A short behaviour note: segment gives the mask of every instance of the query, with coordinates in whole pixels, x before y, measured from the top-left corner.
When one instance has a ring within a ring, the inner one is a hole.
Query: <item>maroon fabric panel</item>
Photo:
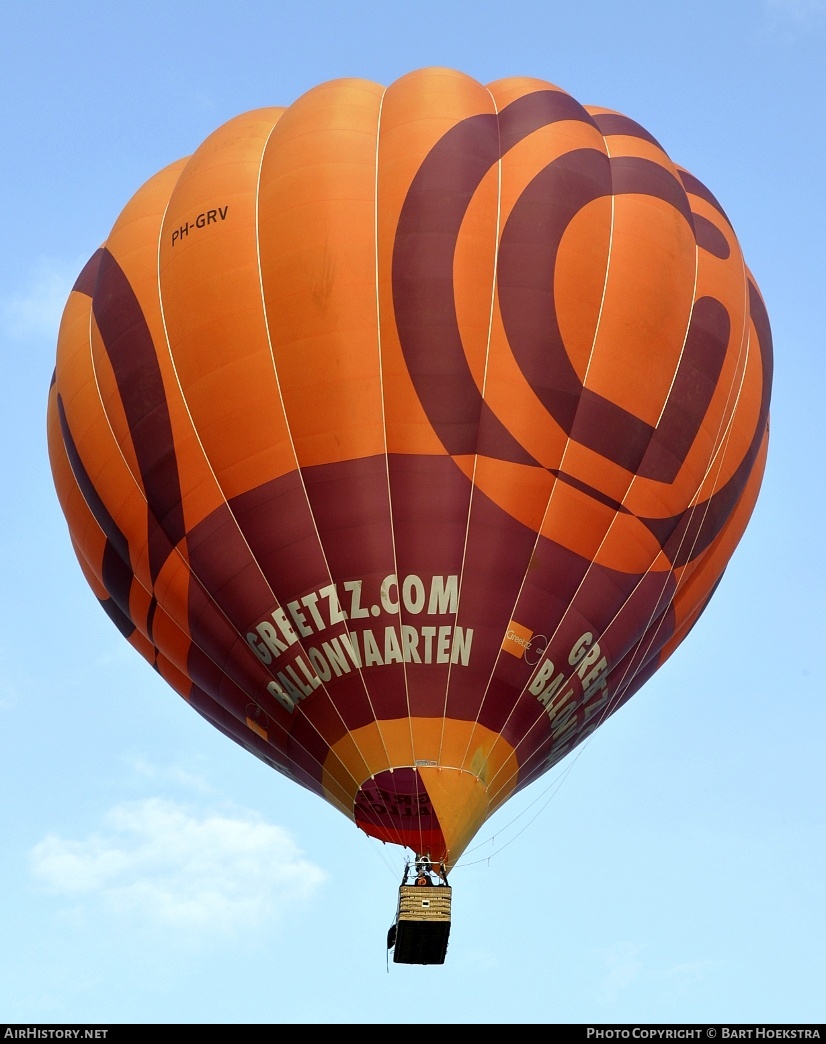
[[[713,223],[703,216],[692,212],[692,219],[695,231],[695,235],[698,246],[715,256],[723,260],[727,259],[730,255],[730,248],[728,242],[723,234]]]
[[[589,735],[591,731],[622,707],[653,675],[661,664],[660,651],[673,634],[674,622],[673,613],[670,607],[636,642],[628,652],[611,670],[607,677],[607,695],[596,713],[586,721],[585,704],[580,704],[574,712],[575,725],[560,736],[549,748],[546,744],[534,750],[531,736],[526,734],[519,751],[520,771],[518,790],[522,789],[563,758]]]
[[[653,135],[635,121],[628,117],[617,113],[602,113],[591,116],[602,136],[621,135],[636,137],[646,141],[663,151],[661,145]]]
[[[600,655],[605,657],[609,666],[619,662],[669,605],[675,589],[671,574],[629,575],[602,567],[546,539],[540,538],[522,575],[526,581],[512,611],[512,618],[533,632],[532,648],[519,658],[504,650],[499,656],[493,677],[479,715],[480,723],[502,734],[517,750],[520,761],[527,750],[534,759],[547,756],[550,740],[550,721],[541,703],[526,689],[539,662],[547,658],[566,679],[575,674],[577,667],[569,662],[569,655],[580,637],[589,632],[600,645]],[[573,682],[577,695],[581,694],[581,684]],[[505,631],[498,636],[500,646]]]
[[[266,741],[252,730],[221,704],[217,702],[206,692],[195,685],[188,701],[192,707],[214,727],[235,742],[276,770],[313,792],[324,797],[324,792],[317,766],[311,761],[312,771],[308,771],[294,760],[288,761],[279,747],[274,743],[272,733]]]
[[[576,99],[564,92],[551,90],[540,90],[521,96],[505,107],[498,115],[500,141],[499,148],[499,156],[503,156],[512,148],[533,132],[545,126],[562,121],[578,121],[594,126],[595,120]]]
[[[692,220],[690,206],[682,183],[673,176],[669,170],[655,162],[639,157],[622,156],[611,159],[612,192],[616,195],[629,193],[642,194],[661,199],[683,215],[688,225],[692,228]]]
[[[729,481],[706,501],[677,516],[666,519],[640,518],[660,542],[664,552],[677,568],[697,557],[710,545],[725,524],[741,495],[750,476],[767,428],[773,373],[773,354],[771,330],[763,302],[753,282],[749,279],[749,309],[757,334],[762,370],[762,396],[757,421],[748,450]]]
[[[400,623],[418,630],[424,627],[436,628],[457,623],[454,614],[428,613],[432,576],[457,577],[457,589],[462,570],[463,554],[471,494],[471,483],[450,457],[401,455],[393,455],[389,458],[397,575],[403,579],[412,575],[422,578],[426,593],[425,605],[421,613],[412,613],[401,598]],[[434,656],[431,663],[408,664],[406,675],[411,715],[441,716],[444,711],[450,667],[449,663],[438,663]]]
[[[101,498],[91,479],[81,458],[67,419],[63,403],[62,396],[58,394],[56,403],[64,446],[73,475],[80,491],[97,523],[116,553],[131,572],[129,547],[126,537],[120,529]]]
[[[75,291],[93,298],[99,268],[104,252],[104,248],[99,248],[90,258],[77,278],[72,288]]]
[[[111,254],[105,249],[100,255],[93,299],[93,312],[114,373],[136,455],[143,485],[147,498],[151,578],[156,579],[167,557],[184,536],[184,524],[178,468],[166,395],[154,345],[139,303],[125,275]]]
[[[631,511],[619,502],[580,479],[555,468],[548,468],[549,473],[555,476],[561,481],[585,494],[592,499],[606,506],[617,512],[631,515]]]
[[[67,420],[62,398],[58,393],[56,404],[65,450],[75,480],[85,501],[106,539],[103,556],[101,581],[111,598],[100,601],[101,606],[124,637],[129,638],[136,628],[130,614],[130,593],[134,577],[126,538],[109,512],[96,490],[81,458]]]
[[[346,461],[336,465],[307,468],[302,471],[313,518],[329,568],[329,576],[335,581],[368,576],[384,577],[393,570],[393,548],[388,487],[388,465],[383,455]]]
[[[459,625],[473,630],[472,656],[468,667],[452,670],[446,716],[473,720],[478,714],[481,724],[498,732],[503,713],[510,710],[520,689],[512,690],[509,685],[497,690],[504,703],[494,694],[484,697],[522,583],[531,563],[537,538],[535,533],[498,507],[478,488],[474,493],[468,529],[458,620]]]
[[[260,739],[255,743],[256,749],[264,750],[268,746],[272,747],[268,756],[279,758],[281,765],[286,767],[287,734],[283,725],[263,709],[217,665],[196,648],[190,659],[191,675],[193,684],[190,698],[202,708],[209,706],[213,708],[220,707],[226,719],[236,723],[236,736],[245,747],[249,729],[244,722],[248,716],[268,732],[268,743]]]
[[[252,626],[271,612],[275,606],[275,599],[269,583],[263,575],[252,550],[240,531],[234,503],[230,506],[223,504],[189,532],[187,543],[191,569],[204,588],[219,604],[222,612],[237,631],[245,634]]]
[[[716,198],[706,186],[695,176],[681,169],[678,173],[681,180],[686,191],[691,193],[703,199],[716,209],[730,226],[729,220],[725,212]]]
[[[695,301],[683,351],[670,393],[660,420],[637,470],[640,476],[662,481],[664,476],[673,481],[691,449],[718,383],[728,346],[731,325],[728,313],[720,302],[709,296]]]
[[[293,471],[277,479],[269,481],[231,500],[230,505],[232,515],[255,561],[261,570],[271,593],[267,604],[252,611],[255,616],[265,615],[274,608],[274,598],[281,604],[329,581],[330,577],[319,540],[311,507],[299,471]]]
[[[336,679],[334,683],[328,683],[299,705],[290,723],[290,738],[288,750],[293,759],[309,768],[308,755],[323,765],[332,746],[347,733],[375,720],[376,715],[372,712],[365,695],[364,686],[359,678],[347,676],[347,680]]]
[[[217,699],[222,682],[225,677],[251,700],[263,707],[269,715],[286,727],[288,712],[268,693],[267,686],[272,677],[267,668],[254,654],[245,639],[244,634],[237,631],[215,603],[212,597],[207,595],[196,581],[190,584],[189,611],[189,626],[192,642],[188,655],[187,674],[198,684]]]
[[[437,434],[451,454],[473,453],[476,449],[482,400],[465,355],[454,306],[453,265],[455,245],[467,206],[484,175],[499,157],[499,129],[496,115],[479,115],[458,123],[434,147],[422,163],[405,198],[395,236],[392,273],[395,320],[407,368]],[[530,463],[532,459],[499,422],[491,419],[499,454],[506,458]]]

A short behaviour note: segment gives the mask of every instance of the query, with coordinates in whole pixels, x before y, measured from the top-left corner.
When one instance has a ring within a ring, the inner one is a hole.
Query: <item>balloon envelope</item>
[[[78,279],[65,308],[47,414],[53,475],[80,565],[103,607],[124,636],[202,716],[269,765],[330,801],[370,835],[454,864],[486,818],[515,792],[559,761],[633,694],[681,642],[703,610],[748,522],[762,477],[768,434],[772,346],[766,312],[726,215],[704,184],[672,162],[652,135],[621,113],[583,105],[550,83],[517,77],[484,86],[457,71],[427,68],[385,87],[357,78],[322,84],[288,107],[247,112],[218,129],[189,157],[162,170],[136,193]]]

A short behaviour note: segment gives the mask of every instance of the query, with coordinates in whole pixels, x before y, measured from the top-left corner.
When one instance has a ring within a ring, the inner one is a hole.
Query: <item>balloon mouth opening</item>
[[[356,823],[365,833],[381,841],[405,846],[417,853],[428,853],[434,860],[445,861],[448,854],[445,838],[436,812],[422,776],[415,768],[406,767],[393,770],[385,770],[368,779],[361,787],[355,797],[354,816]]]
[[[354,818],[357,825],[368,835],[384,842],[400,845],[452,868],[492,811],[490,790],[481,777],[470,770],[445,766],[432,762],[384,770],[373,775],[362,784],[354,800]]]

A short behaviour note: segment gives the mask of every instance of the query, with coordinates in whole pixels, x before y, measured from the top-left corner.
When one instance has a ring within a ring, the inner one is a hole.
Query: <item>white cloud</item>
[[[27,691],[31,686],[26,684],[27,679],[20,675],[15,663],[14,658],[5,647],[0,647],[0,710],[10,710],[18,705],[21,693]]]
[[[764,8],[774,23],[791,23],[797,26],[810,26],[821,19],[826,9],[826,0],[763,0]]]
[[[9,709],[15,707],[18,702],[18,693],[6,679],[0,679],[0,709]]]
[[[639,957],[641,946],[630,944],[621,944],[611,950],[603,952],[603,958],[607,966],[607,972],[601,984],[601,999],[603,1003],[612,1003],[616,1001],[621,993],[638,978],[643,969],[643,964]]]
[[[710,979],[719,968],[718,963],[710,960],[703,960],[677,964],[654,973],[653,977],[666,984],[674,991],[678,991],[684,994],[688,994]]]
[[[105,817],[104,829],[80,841],[49,835],[31,851],[31,868],[37,880],[51,892],[91,903],[99,901],[111,913],[139,921],[145,926],[171,927],[211,934],[230,935],[274,922],[284,910],[310,897],[324,880],[323,870],[306,860],[286,831],[251,814],[199,813],[175,802],[156,798],[116,805]]]
[[[55,340],[63,310],[72,287],[86,260],[78,258],[69,263],[61,263],[51,260],[41,260],[29,275],[27,284],[16,293],[0,297],[0,315],[6,335],[15,338],[31,336],[47,336]]]
[[[205,795],[214,794],[215,790],[202,776],[180,765],[160,766],[140,756],[136,756],[128,760],[132,769],[140,779],[154,783],[173,784],[190,791]]]
[[[645,963],[642,956],[643,947],[632,943],[621,943],[610,949],[603,950],[600,955],[606,968],[605,974],[600,984],[600,1002],[606,1005],[615,1004],[626,990],[633,986],[638,990],[643,988],[672,996],[690,996],[719,969],[715,962],[707,960],[690,961],[659,968],[652,967],[651,962]]]

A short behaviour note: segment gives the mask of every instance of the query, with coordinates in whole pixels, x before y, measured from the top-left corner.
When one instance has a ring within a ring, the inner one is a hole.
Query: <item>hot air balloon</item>
[[[55,484],[82,571],[116,628],[202,717],[267,764],[334,805],[370,836],[405,847],[446,876],[490,814],[567,755],[634,694],[685,638],[707,604],[753,512],[766,460],[772,356],[767,312],[723,208],[702,182],[672,161],[652,134],[618,111],[583,105],[557,86],[535,78],[508,78],[485,86],[455,70],[433,68],[412,72],[386,88],[361,78],[322,83],[287,107],[248,111],[220,127],[190,156],[161,170],[136,192],[75,282],[64,312],[48,406],[49,449]]]

